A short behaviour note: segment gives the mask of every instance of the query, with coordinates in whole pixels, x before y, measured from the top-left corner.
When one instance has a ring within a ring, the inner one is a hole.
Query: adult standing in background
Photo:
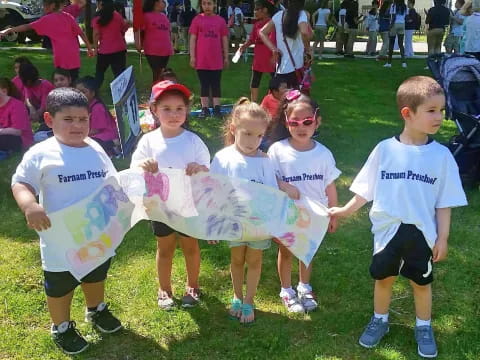
[[[472,0],[472,8],[473,14],[465,19],[464,49],[466,54],[470,54],[475,56],[480,61],[480,0]]]
[[[386,60],[388,52],[389,46],[390,17],[390,7],[392,3],[391,0],[385,0],[382,4],[379,10],[379,31],[382,41],[382,46],[379,52],[379,56],[377,57],[377,61],[382,60]]]
[[[297,74],[297,70],[303,69],[304,61],[304,52],[311,54],[310,42],[311,34],[311,30],[306,12],[304,9],[305,4],[305,0],[291,0],[287,9],[278,11],[272,18],[260,31],[260,37],[265,45],[273,52],[273,61],[279,64],[277,68],[277,76],[283,80],[291,88],[298,88],[301,80]],[[276,31],[276,37],[277,45],[273,44],[268,36],[272,31]]]
[[[449,24],[450,20],[450,10],[444,6],[445,4],[445,0],[434,0],[434,6],[428,10],[426,19],[425,23],[428,24],[427,38],[428,52],[429,56],[441,54],[442,43],[445,31],[445,27]]]
[[[405,21],[405,54],[406,58],[414,57],[413,42],[413,35],[415,31],[420,29],[421,22],[421,18],[414,8],[415,4],[415,0],[408,0],[407,5],[407,13]]]
[[[355,0],[349,0],[347,3],[347,8],[346,19],[348,38],[346,48],[346,54],[343,56],[349,58],[354,58],[354,45],[356,40],[358,29],[358,24],[362,21],[363,15],[358,16],[359,6],[358,2]]]
[[[405,4],[404,0],[395,0],[390,9],[391,22],[390,33],[389,50],[387,62],[384,67],[390,68],[391,66],[392,59],[395,42],[396,39],[398,39],[398,44],[400,51],[402,63],[402,67],[406,68],[407,66],[405,59],[404,39],[405,29],[405,19],[407,12],[407,8]]]
[[[188,55],[189,52],[189,33],[188,35],[189,28],[193,19],[197,14],[196,10],[192,8],[190,0],[184,0],[184,6],[180,12],[178,21],[180,28],[180,40],[184,46]]]
[[[329,7],[329,0],[322,0],[321,3],[320,8],[315,11],[312,16],[312,22],[314,25],[314,35],[313,56],[318,46],[318,58],[322,60],[322,54],[323,54],[325,38],[328,32],[328,28],[331,11]]]
[[[345,55],[345,49],[348,38],[348,36],[345,31],[346,23],[345,21],[346,13],[347,0],[345,0],[340,4],[340,8],[338,12],[338,19],[336,18],[337,22],[336,37],[336,55]]]

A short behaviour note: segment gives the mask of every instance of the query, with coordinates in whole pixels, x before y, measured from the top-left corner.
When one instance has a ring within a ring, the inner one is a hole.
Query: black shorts
[[[425,285],[430,284],[433,280],[433,268],[432,251],[422,233],[415,225],[409,224],[401,224],[397,232],[384,249],[373,256],[372,262],[370,268],[370,273],[373,278],[377,280],[381,280],[391,276],[396,276],[400,274],[419,285]]]
[[[175,230],[164,223],[155,221],[151,221],[151,224],[154,235],[158,237],[162,237],[170,235],[175,232],[176,232],[181,236],[185,237],[189,237],[189,235],[184,234]]]
[[[105,280],[111,263],[111,259],[108,260],[88,274],[79,281],[68,271],[60,272],[56,272],[44,271],[44,284],[45,292],[47,296],[56,298],[65,296],[72,291],[79,285],[82,283],[93,283],[100,282]]]

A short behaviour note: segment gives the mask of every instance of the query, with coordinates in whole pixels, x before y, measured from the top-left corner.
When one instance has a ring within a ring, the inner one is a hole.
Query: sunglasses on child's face
[[[313,116],[309,117],[305,117],[305,118],[301,120],[287,120],[287,122],[288,126],[295,127],[297,127],[301,125],[305,126],[309,126],[313,124],[314,123],[316,118],[317,110],[315,110],[315,112]],[[286,113],[285,112],[285,117],[288,119],[288,117]]]

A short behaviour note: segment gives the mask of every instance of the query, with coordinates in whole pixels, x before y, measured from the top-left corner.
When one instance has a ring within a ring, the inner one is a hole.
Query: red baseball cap
[[[172,90],[176,90],[182,92],[180,93],[184,94],[189,100],[191,96],[191,93],[189,89],[183,85],[178,83],[175,83],[169,80],[165,80],[157,83],[152,87],[152,89],[150,101],[152,102],[154,101],[161,95],[166,91]]]

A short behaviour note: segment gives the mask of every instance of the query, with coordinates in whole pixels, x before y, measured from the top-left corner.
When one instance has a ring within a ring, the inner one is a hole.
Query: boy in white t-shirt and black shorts
[[[360,345],[369,348],[376,346],[388,331],[388,314],[393,283],[399,274],[409,279],[413,289],[416,313],[415,337],[417,342],[419,355],[429,358],[437,357],[437,349],[431,325],[431,309],[432,305],[431,284],[433,280],[432,264],[446,258],[450,223],[451,207],[468,205],[461,183],[457,165],[449,150],[429,137],[438,131],[442,123],[445,98],[443,90],[434,79],[422,75],[406,79],[397,90],[397,104],[405,125],[400,135],[382,141],[374,149],[349,189],[356,194],[344,207],[330,209],[330,216],[349,216],[368,202],[373,200],[370,216],[374,238],[374,252],[370,272],[375,281],[374,302],[374,315],[359,340]]]
[[[46,124],[52,128],[54,136],[32,147],[24,156],[12,178],[12,189],[14,197],[25,216],[29,227],[38,231],[46,230],[52,225],[47,214],[67,207],[90,195],[102,185],[106,178],[115,175],[116,171],[110,159],[98,143],[88,138],[89,126],[88,100],[83,94],[73,88],[59,88],[51,91],[48,96],[44,118]],[[112,315],[104,301],[104,284],[110,264],[110,259],[92,271],[79,281],[68,271],[69,267],[66,261],[66,257],[44,239],[40,238],[40,243],[45,292],[47,296],[47,303],[52,322],[51,334],[54,342],[67,354],[78,354],[87,348],[88,344],[75,327],[75,322],[70,320],[70,308],[75,287],[81,285],[86,301],[86,320],[90,322],[103,333],[112,333],[118,331],[122,326],[119,320]],[[36,202],[38,194],[40,201]]]

